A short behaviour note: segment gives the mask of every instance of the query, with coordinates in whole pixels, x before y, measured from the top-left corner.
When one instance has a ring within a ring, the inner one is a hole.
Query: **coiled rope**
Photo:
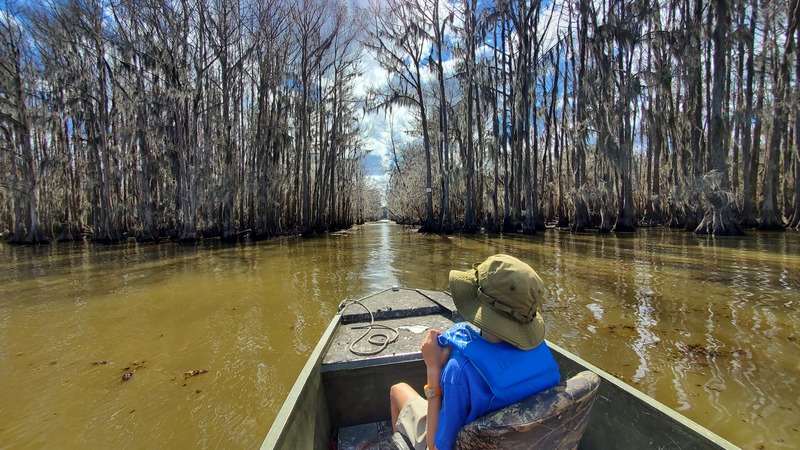
[[[378,354],[385,350],[389,345],[397,340],[399,336],[399,330],[396,328],[381,324],[375,324],[373,313],[368,307],[358,300],[344,300],[339,307],[340,314],[348,307],[354,304],[360,305],[368,312],[370,319],[369,325],[353,326],[352,329],[365,329],[366,331],[357,339],[350,344],[349,349],[351,353],[360,356],[373,356]],[[367,342],[379,348],[367,351],[356,350],[356,345],[369,335]],[[386,332],[381,331],[373,333],[377,329],[388,331]]]

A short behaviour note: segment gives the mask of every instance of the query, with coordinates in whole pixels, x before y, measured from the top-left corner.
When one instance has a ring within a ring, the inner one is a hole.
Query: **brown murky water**
[[[495,252],[507,252],[530,262],[549,286],[544,312],[548,325],[548,338],[623,379],[743,448],[797,448],[800,436],[800,234],[753,234],[743,239],[714,240],[666,230],[639,230],[634,237],[575,236],[551,230],[537,237],[422,236],[401,226],[371,223],[350,234],[304,239],[289,238],[236,247],[159,245],[106,247],[89,244],[65,244],[40,248],[0,247],[0,448],[251,448],[259,446],[306,358],[342,299],[360,297],[393,284],[430,289],[446,289],[449,268],[465,268]],[[184,373],[201,369],[209,372],[187,378]],[[136,370],[125,382],[121,375]]]

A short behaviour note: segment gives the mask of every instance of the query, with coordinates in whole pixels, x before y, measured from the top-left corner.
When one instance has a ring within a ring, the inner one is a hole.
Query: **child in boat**
[[[427,401],[405,382],[392,386],[390,393],[391,409],[395,443],[402,448],[449,450],[454,445],[458,431],[466,424],[488,413],[517,402],[559,383],[560,377],[557,365],[544,340],[545,328],[539,309],[543,301],[544,285],[537,273],[527,264],[512,256],[500,254],[492,256],[471,270],[463,271],[451,270],[449,276],[451,294],[458,311],[469,323],[459,323],[444,332],[429,329],[420,346],[427,371],[427,383],[424,388]]]

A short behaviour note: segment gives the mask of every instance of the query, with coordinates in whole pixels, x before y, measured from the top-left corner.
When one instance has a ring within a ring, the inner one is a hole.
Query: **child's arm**
[[[441,389],[441,373],[450,356],[451,352],[451,347],[442,347],[438,345],[437,339],[441,332],[437,330],[429,330],[423,340],[421,347],[422,356],[426,365],[427,373],[427,384],[429,389]],[[438,421],[442,403],[442,396],[438,395],[428,399],[428,409],[426,435],[427,444],[429,450],[436,450],[434,440],[438,427]]]
[[[428,399],[428,410],[426,434],[427,445],[429,450],[436,450],[435,439],[436,432],[438,428],[438,421],[442,403],[442,397],[440,394],[439,396]]]

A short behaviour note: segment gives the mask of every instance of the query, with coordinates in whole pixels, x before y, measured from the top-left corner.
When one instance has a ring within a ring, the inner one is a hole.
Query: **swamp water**
[[[103,246],[83,243],[35,247],[0,246],[0,448],[253,448],[259,446],[311,350],[343,299],[354,299],[393,285],[446,290],[449,268],[465,269],[496,252],[510,253],[532,264],[548,287],[543,311],[549,339],[615,375],[743,448],[797,448],[800,438],[800,236],[795,232],[772,234],[751,233],[742,239],[715,239],[667,230],[640,230],[632,236],[571,235],[551,229],[537,236],[426,236],[392,223],[375,223],[344,233],[306,239],[284,238],[232,247],[209,243],[191,247],[172,244]]]

